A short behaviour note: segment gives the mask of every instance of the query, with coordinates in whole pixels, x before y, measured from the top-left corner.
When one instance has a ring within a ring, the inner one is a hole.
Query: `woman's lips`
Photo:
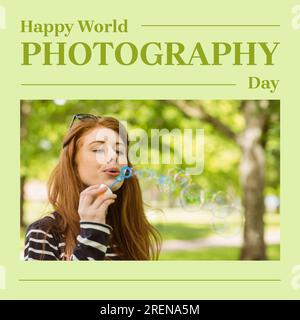
[[[119,175],[119,172],[115,171],[117,172],[109,171],[105,171],[104,173],[111,176],[115,176],[114,177]]]
[[[119,168],[114,166],[115,167],[110,167],[102,171],[106,174],[110,176],[113,176],[114,177],[119,175],[120,173],[120,172]]]

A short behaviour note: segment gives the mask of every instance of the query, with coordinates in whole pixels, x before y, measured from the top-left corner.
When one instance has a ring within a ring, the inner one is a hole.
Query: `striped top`
[[[33,223],[28,227],[25,238],[24,259],[25,261],[36,260],[67,260],[67,257],[65,253],[65,237],[54,232],[49,231],[49,223],[55,223],[56,217],[54,213],[39,220]],[[119,256],[114,251],[115,246],[110,246],[109,243],[113,229],[110,225],[86,221],[80,221],[80,232],[77,238],[77,242],[70,259],[74,261],[79,260],[118,260]]]

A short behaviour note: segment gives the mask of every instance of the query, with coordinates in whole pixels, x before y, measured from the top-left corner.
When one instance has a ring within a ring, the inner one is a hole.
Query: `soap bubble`
[[[191,184],[192,180],[191,178],[185,171],[181,170],[175,174],[174,179],[175,183],[182,187],[184,187],[190,184]]]
[[[241,208],[233,204],[228,204],[224,205],[216,205],[213,210],[212,222],[212,226],[215,232],[219,235],[225,237],[230,237],[235,236],[241,233],[243,224],[243,219],[242,212]]]
[[[212,201],[213,198],[215,194],[216,193],[210,190],[205,189],[203,201],[203,207],[208,210],[210,211],[214,211],[213,210],[215,206],[213,202]]]
[[[200,211],[201,208],[203,204],[204,198],[204,191],[198,185],[194,184],[186,186],[181,192],[180,195],[180,201],[183,209],[187,211]]]
[[[171,178],[167,176],[161,175],[160,175],[157,180],[159,190],[162,192],[169,193],[175,190],[175,185]]]
[[[241,207],[238,204],[234,203],[232,196],[227,193],[223,191],[219,191],[212,196],[211,206],[211,210],[213,215],[212,220],[212,225],[215,232],[219,235],[226,237],[234,236],[238,235],[241,231],[243,223],[243,219]]]
[[[155,175],[155,172],[153,170],[149,169],[137,169],[139,170],[135,170],[134,173],[137,177],[143,180],[149,180],[154,179]]]
[[[229,194],[223,191],[219,191],[213,195],[212,198],[212,204],[215,206],[228,206],[232,204],[233,203],[233,199],[232,198]]]
[[[168,177],[169,176],[172,178],[174,178],[176,174],[180,171],[181,171],[183,170],[179,167],[174,167],[170,169],[169,169],[167,173],[168,173]]]
[[[190,176],[182,169],[178,167],[176,167],[168,170],[168,175],[179,187],[183,187],[189,184],[191,184],[192,180]]]

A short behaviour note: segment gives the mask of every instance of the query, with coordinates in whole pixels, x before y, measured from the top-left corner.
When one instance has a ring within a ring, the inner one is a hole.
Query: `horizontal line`
[[[23,83],[20,85],[25,86],[236,86],[236,84],[232,83]]]
[[[216,24],[218,25],[210,24],[148,24],[144,25],[140,25],[143,27],[280,27],[280,25],[276,24],[269,24],[271,25],[265,24]]]
[[[128,281],[126,282],[135,281],[133,282],[141,281],[145,281],[150,282],[154,281],[167,282],[165,281],[174,282],[192,282],[190,281],[197,282],[279,282],[282,280],[280,279],[19,279],[19,281],[24,282],[79,282],[93,282],[91,281],[98,282],[102,281],[105,282],[109,282]]]

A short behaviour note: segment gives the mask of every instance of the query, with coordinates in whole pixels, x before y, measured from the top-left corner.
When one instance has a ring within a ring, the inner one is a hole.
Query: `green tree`
[[[266,259],[266,251],[264,239],[264,226],[263,215],[265,210],[264,203],[266,150],[270,129],[275,122],[278,128],[279,120],[279,101],[251,100],[241,101],[239,107],[240,111],[244,118],[244,127],[242,131],[236,132],[216,116],[209,113],[202,101],[194,101],[174,100],[168,102],[177,106],[187,118],[197,118],[204,122],[208,123],[228,139],[234,142],[241,149],[240,172],[240,182],[242,189],[242,196],[245,216],[244,237],[243,247],[241,253],[241,259],[250,260],[262,260]]]

